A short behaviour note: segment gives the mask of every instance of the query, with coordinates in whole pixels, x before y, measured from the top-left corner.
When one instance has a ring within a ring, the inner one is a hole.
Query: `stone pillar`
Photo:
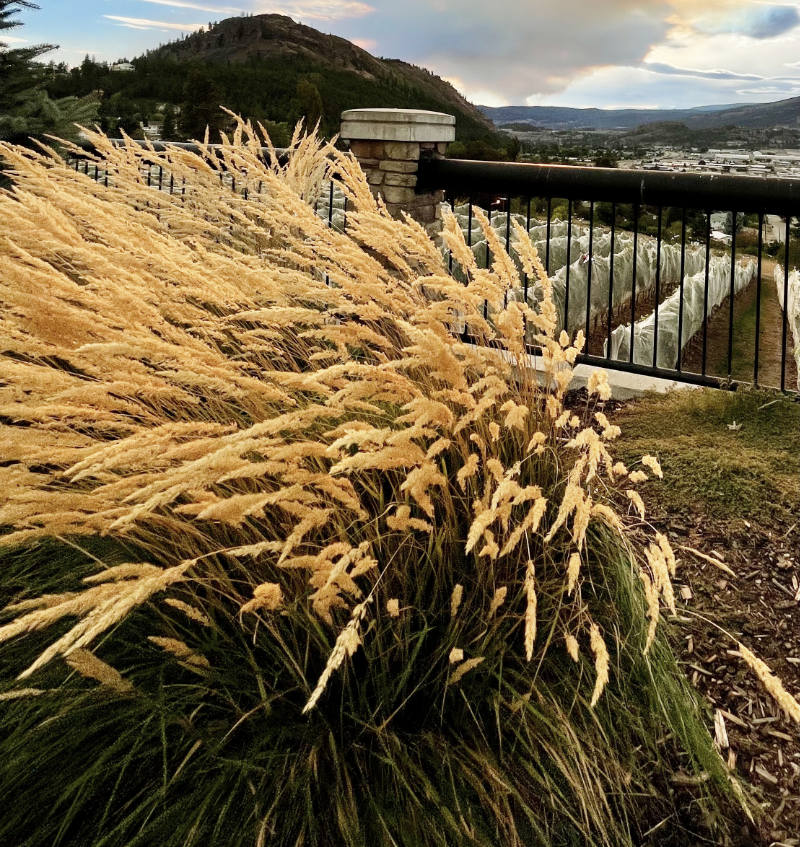
[[[421,158],[444,156],[448,142],[455,139],[455,117],[443,113],[421,110],[379,108],[350,109],[342,113],[340,137],[350,143],[350,149],[365,173],[374,195],[381,195],[393,217],[399,217],[401,211],[406,211],[432,233],[438,232],[441,226],[439,205],[444,199],[444,191],[416,192],[418,164]]]

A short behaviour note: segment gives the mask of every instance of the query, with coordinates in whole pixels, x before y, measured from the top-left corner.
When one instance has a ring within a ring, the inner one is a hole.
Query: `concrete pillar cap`
[[[349,109],[342,113],[340,135],[344,140],[362,140],[416,142],[449,142],[455,140],[455,117],[448,114],[424,110],[380,108]]]

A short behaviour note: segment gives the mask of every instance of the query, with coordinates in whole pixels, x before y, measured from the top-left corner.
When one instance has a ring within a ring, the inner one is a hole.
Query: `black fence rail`
[[[580,361],[609,368],[710,386],[731,387],[745,383],[797,392],[800,357],[800,280],[792,266],[800,263],[800,236],[794,216],[800,213],[800,180],[559,166],[434,159],[420,162],[418,190],[443,190],[478,261],[488,266],[492,258],[475,215],[476,206],[482,208],[496,234],[509,250],[514,219],[533,239],[550,276],[563,327],[572,333],[583,329],[587,339]],[[526,280],[513,295],[527,300],[538,296],[534,282]]]

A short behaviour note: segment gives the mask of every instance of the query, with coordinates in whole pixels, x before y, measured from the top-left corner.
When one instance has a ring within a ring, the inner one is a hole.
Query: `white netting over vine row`
[[[708,299],[704,305],[706,252],[705,246],[697,243],[677,244],[662,241],[660,248],[655,237],[617,230],[613,240],[613,257],[611,231],[605,227],[595,227],[590,241],[590,230],[584,221],[573,221],[571,229],[565,221],[553,220],[548,230],[546,222],[533,220],[527,230],[543,261],[548,258],[555,302],[563,321],[568,288],[567,328],[571,333],[585,326],[588,297],[590,319],[609,313],[609,298],[612,312],[630,302],[633,289],[635,239],[636,296],[648,296],[654,291],[657,275],[661,289],[673,291],[657,308],[658,340],[657,366],[669,369],[675,368],[682,349],[702,327],[704,315],[709,315],[729,297],[731,289],[731,265],[729,255],[708,256]],[[655,311],[633,325],[634,363],[648,365],[654,363]],[[455,207],[455,215],[480,265],[490,261],[485,238],[475,218],[470,222],[467,205]],[[631,326],[618,325],[611,335],[611,358],[628,361],[630,353]],[[744,256],[736,262],[733,287],[734,295],[745,289],[755,277],[756,264],[752,257]],[[493,215],[490,222],[501,243],[512,230],[505,213]],[[510,217],[525,229],[526,218],[515,214]],[[534,301],[539,294],[533,284],[527,296]],[[680,285],[681,261],[684,275],[682,307]],[[519,289],[512,296],[523,297],[525,292]]]
[[[569,295],[566,327],[571,333],[585,325],[587,297],[590,301],[589,319],[608,312],[610,292],[612,310],[630,301],[633,291],[634,269],[634,241],[631,233],[621,233],[616,236],[613,258],[613,278],[611,257],[607,246],[604,252],[593,253],[590,263],[588,253],[588,243],[580,258],[569,266]],[[657,273],[661,289],[675,285],[680,281],[681,259],[681,246],[662,242],[659,250],[656,239],[641,235],[636,246],[635,259],[637,296],[651,293],[655,288]],[[684,256],[684,275],[689,276],[705,268],[705,247],[690,244],[686,246]],[[567,267],[563,266],[552,276],[555,301],[563,320],[564,306],[567,301]]]
[[[705,269],[685,278],[683,289],[683,315],[680,319],[681,293],[680,288],[660,304],[656,310],[634,324],[633,335],[633,361],[638,364],[652,365],[654,360],[653,351],[657,313],[658,319],[658,349],[656,363],[658,367],[671,369],[676,366],[680,352],[688,342],[702,327],[705,314],[709,315],[730,296],[731,283],[730,258],[723,256],[711,256],[709,266],[707,304],[704,305]],[[610,355],[612,359],[629,360],[630,351],[631,329],[630,324],[618,326],[612,333]],[[737,261],[734,276],[734,294],[746,289],[756,276],[756,262],[751,256]],[[604,354],[608,353],[607,344],[604,344]],[[681,338],[677,337],[680,322]]]
[[[780,305],[786,316],[792,341],[792,347],[797,368],[797,379],[798,389],[800,389],[800,273],[796,268],[790,272],[787,287],[783,267],[776,265],[774,271],[774,278]],[[784,303],[785,292],[787,296]]]
[[[669,288],[679,283],[682,257],[680,245],[661,241],[659,262],[658,239],[642,234],[635,239],[630,231],[616,231],[611,256],[612,239],[610,229],[595,227],[591,240],[589,227],[583,221],[573,221],[568,240],[569,225],[560,219],[550,223],[549,243],[547,222],[534,221],[527,231],[543,262],[547,261],[553,285],[553,297],[563,323],[571,333],[585,326],[587,297],[590,301],[589,319],[608,313],[610,292],[612,309],[616,309],[630,301],[633,290],[634,266],[634,239],[636,243],[635,258],[637,296],[653,292],[658,271],[660,285]],[[683,256],[684,276],[691,276],[705,268],[705,247],[691,243],[686,245]],[[490,259],[482,231],[473,217],[472,222],[472,250],[479,263],[485,265]],[[502,243],[511,229],[504,213],[492,217],[490,224]],[[467,206],[456,206],[455,215],[466,238],[470,239]],[[526,220],[519,214],[510,217],[525,229]],[[565,304],[569,310],[566,325],[564,321]],[[521,290],[516,296],[525,296]]]

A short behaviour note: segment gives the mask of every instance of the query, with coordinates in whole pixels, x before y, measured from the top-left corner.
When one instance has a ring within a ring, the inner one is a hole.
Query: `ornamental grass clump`
[[[674,556],[665,536],[634,545],[626,530],[645,510],[635,484],[661,471],[652,456],[631,473],[611,452],[618,431],[598,406],[610,393],[603,375],[592,376],[586,407],[576,411],[563,402],[583,340],[559,333],[548,278],[528,237],[518,230],[513,261],[478,211],[494,264],[479,269],[453,217],[445,216],[443,237],[462,283],[417,222],[391,219],[352,158],[311,137],[295,137],[286,164],[262,161],[260,134],[242,122],[220,149],[158,152],[131,141],[120,148],[92,133],[101,182],[74,171],[55,153],[0,146],[15,185],[0,196],[0,259],[2,560],[0,779],[5,799],[0,841],[23,844],[482,845],[634,844],[662,818],[725,838],[729,779],[657,625],[662,604],[674,611]],[[348,200],[347,232],[329,226],[312,209],[324,179],[337,179]],[[141,170],[157,164],[179,193],[149,189]],[[539,294],[536,310],[509,295],[525,273]],[[538,372],[523,347],[531,327],[542,350]],[[676,767],[689,775],[678,790],[667,781]],[[691,815],[676,791],[692,792]]]

